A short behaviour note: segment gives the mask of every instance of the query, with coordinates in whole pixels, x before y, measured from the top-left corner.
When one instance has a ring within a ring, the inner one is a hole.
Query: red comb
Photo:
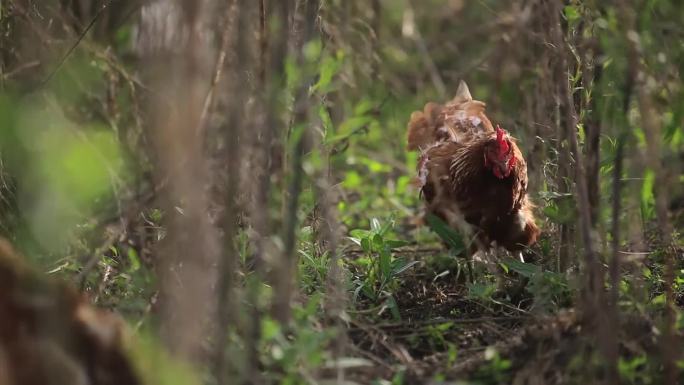
[[[496,128],[497,140],[497,141],[501,142],[505,133],[505,131],[497,124]]]
[[[497,140],[500,146],[500,151],[503,155],[504,154],[508,152],[510,147],[509,146],[508,142],[503,139],[503,138],[506,133],[506,131],[504,130],[497,124],[496,128]]]

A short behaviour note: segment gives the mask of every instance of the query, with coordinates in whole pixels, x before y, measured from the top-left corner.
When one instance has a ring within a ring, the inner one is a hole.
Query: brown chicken
[[[132,364],[127,359],[122,343],[123,321],[111,313],[91,307],[80,294],[66,284],[46,277],[29,267],[20,255],[16,253],[8,242],[0,237],[0,385],[48,385],[52,384],[133,385],[140,383]]]
[[[540,233],[533,214],[533,206],[527,196],[527,170],[526,163],[513,137],[499,126],[495,128],[485,114],[485,103],[473,100],[466,84],[461,82],[454,99],[443,105],[428,103],[423,110],[412,113],[408,127],[408,149],[420,151],[417,181],[426,204],[426,210],[473,240],[471,251],[481,250],[485,253],[496,247],[503,247],[522,256],[521,250],[535,243]]]

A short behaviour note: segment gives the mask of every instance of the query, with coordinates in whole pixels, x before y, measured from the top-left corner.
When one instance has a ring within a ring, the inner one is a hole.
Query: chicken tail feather
[[[408,150],[416,150],[427,147],[440,140],[445,133],[440,132],[439,128],[443,125],[439,121],[439,117],[442,106],[435,103],[427,103],[423,111],[416,111],[412,113],[408,125]]]

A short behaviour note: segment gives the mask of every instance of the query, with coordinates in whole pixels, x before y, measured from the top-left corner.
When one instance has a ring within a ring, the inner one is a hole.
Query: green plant
[[[299,250],[300,257],[299,261],[300,277],[300,285],[307,293],[311,293],[323,288],[328,272],[330,259],[328,252],[318,252],[315,243],[311,226],[304,226],[300,232],[302,245]]]
[[[467,285],[468,289],[468,298],[472,299],[476,299],[488,301],[492,299],[492,297],[496,290],[496,285],[489,283],[470,283]]]
[[[489,346],[485,350],[484,354],[485,358],[488,362],[480,368],[476,376],[484,382],[482,383],[494,383],[499,384],[504,383],[508,383],[510,370],[512,365],[510,360],[502,358],[497,350],[493,346]]]
[[[463,257],[469,245],[465,241],[460,233],[458,232],[437,216],[430,214],[426,216],[426,221],[432,231],[438,235],[439,237],[449,249],[449,256],[453,258],[454,257],[459,256]],[[465,267],[467,269],[472,279],[472,271],[471,260],[464,258],[456,258],[454,261],[456,265],[456,279],[459,279],[462,275]]]
[[[428,342],[433,349],[441,349],[447,345],[450,349],[453,345],[449,343],[445,337],[445,333],[449,331],[454,325],[453,322],[446,322],[433,325],[428,325],[426,328],[426,332],[429,338]]]
[[[393,294],[398,285],[397,277],[418,263],[417,261],[410,261],[394,255],[393,250],[407,244],[407,242],[388,238],[388,234],[394,225],[394,221],[391,217],[384,225],[377,219],[373,217],[370,230],[358,229],[350,231],[350,239],[362,248],[363,255],[356,260],[356,264],[362,267],[360,276],[355,281],[356,287],[354,293],[354,300],[361,293],[374,302],[384,299],[384,306],[390,309],[395,318],[399,318],[398,309]]]
[[[629,383],[638,383],[647,384],[652,383],[649,375],[644,370],[648,363],[647,357],[643,355],[639,355],[629,359],[621,357],[618,363],[618,368],[620,377]]]
[[[533,309],[548,311],[556,309],[569,302],[571,294],[566,277],[562,274],[550,271],[546,271],[540,266],[529,263],[524,263],[509,257],[501,263],[502,268],[507,272],[512,270],[528,280],[525,288],[534,297]]]
[[[459,254],[466,250],[466,245],[461,235],[452,228],[445,222],[435,215],[430,214],[426,216],[426,220],[431,229],[436,233],[449,248],[452,254]]]
[[[261,350],[263,362],[270,370],[271,380],[284,384],[296,384],[305,383],[304,376],[323,364],[329,357],[328,345],[333,339],[338,331],[332,328],[323,328],[318,319],[321,303],[321,296],[316,294],[310,297],[306,304],[302,306],[296,306],[293,310],[293,321],[287,328],[268,317],[263,318],[261,324]]]

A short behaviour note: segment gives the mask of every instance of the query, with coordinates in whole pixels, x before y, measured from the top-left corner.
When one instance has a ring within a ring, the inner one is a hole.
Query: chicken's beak
[[[508,166],[508,162],[495,162],[495,164],[492,170],[494,174],[497,178],[502,179],[509,176],[510,174],[510,170]]]

